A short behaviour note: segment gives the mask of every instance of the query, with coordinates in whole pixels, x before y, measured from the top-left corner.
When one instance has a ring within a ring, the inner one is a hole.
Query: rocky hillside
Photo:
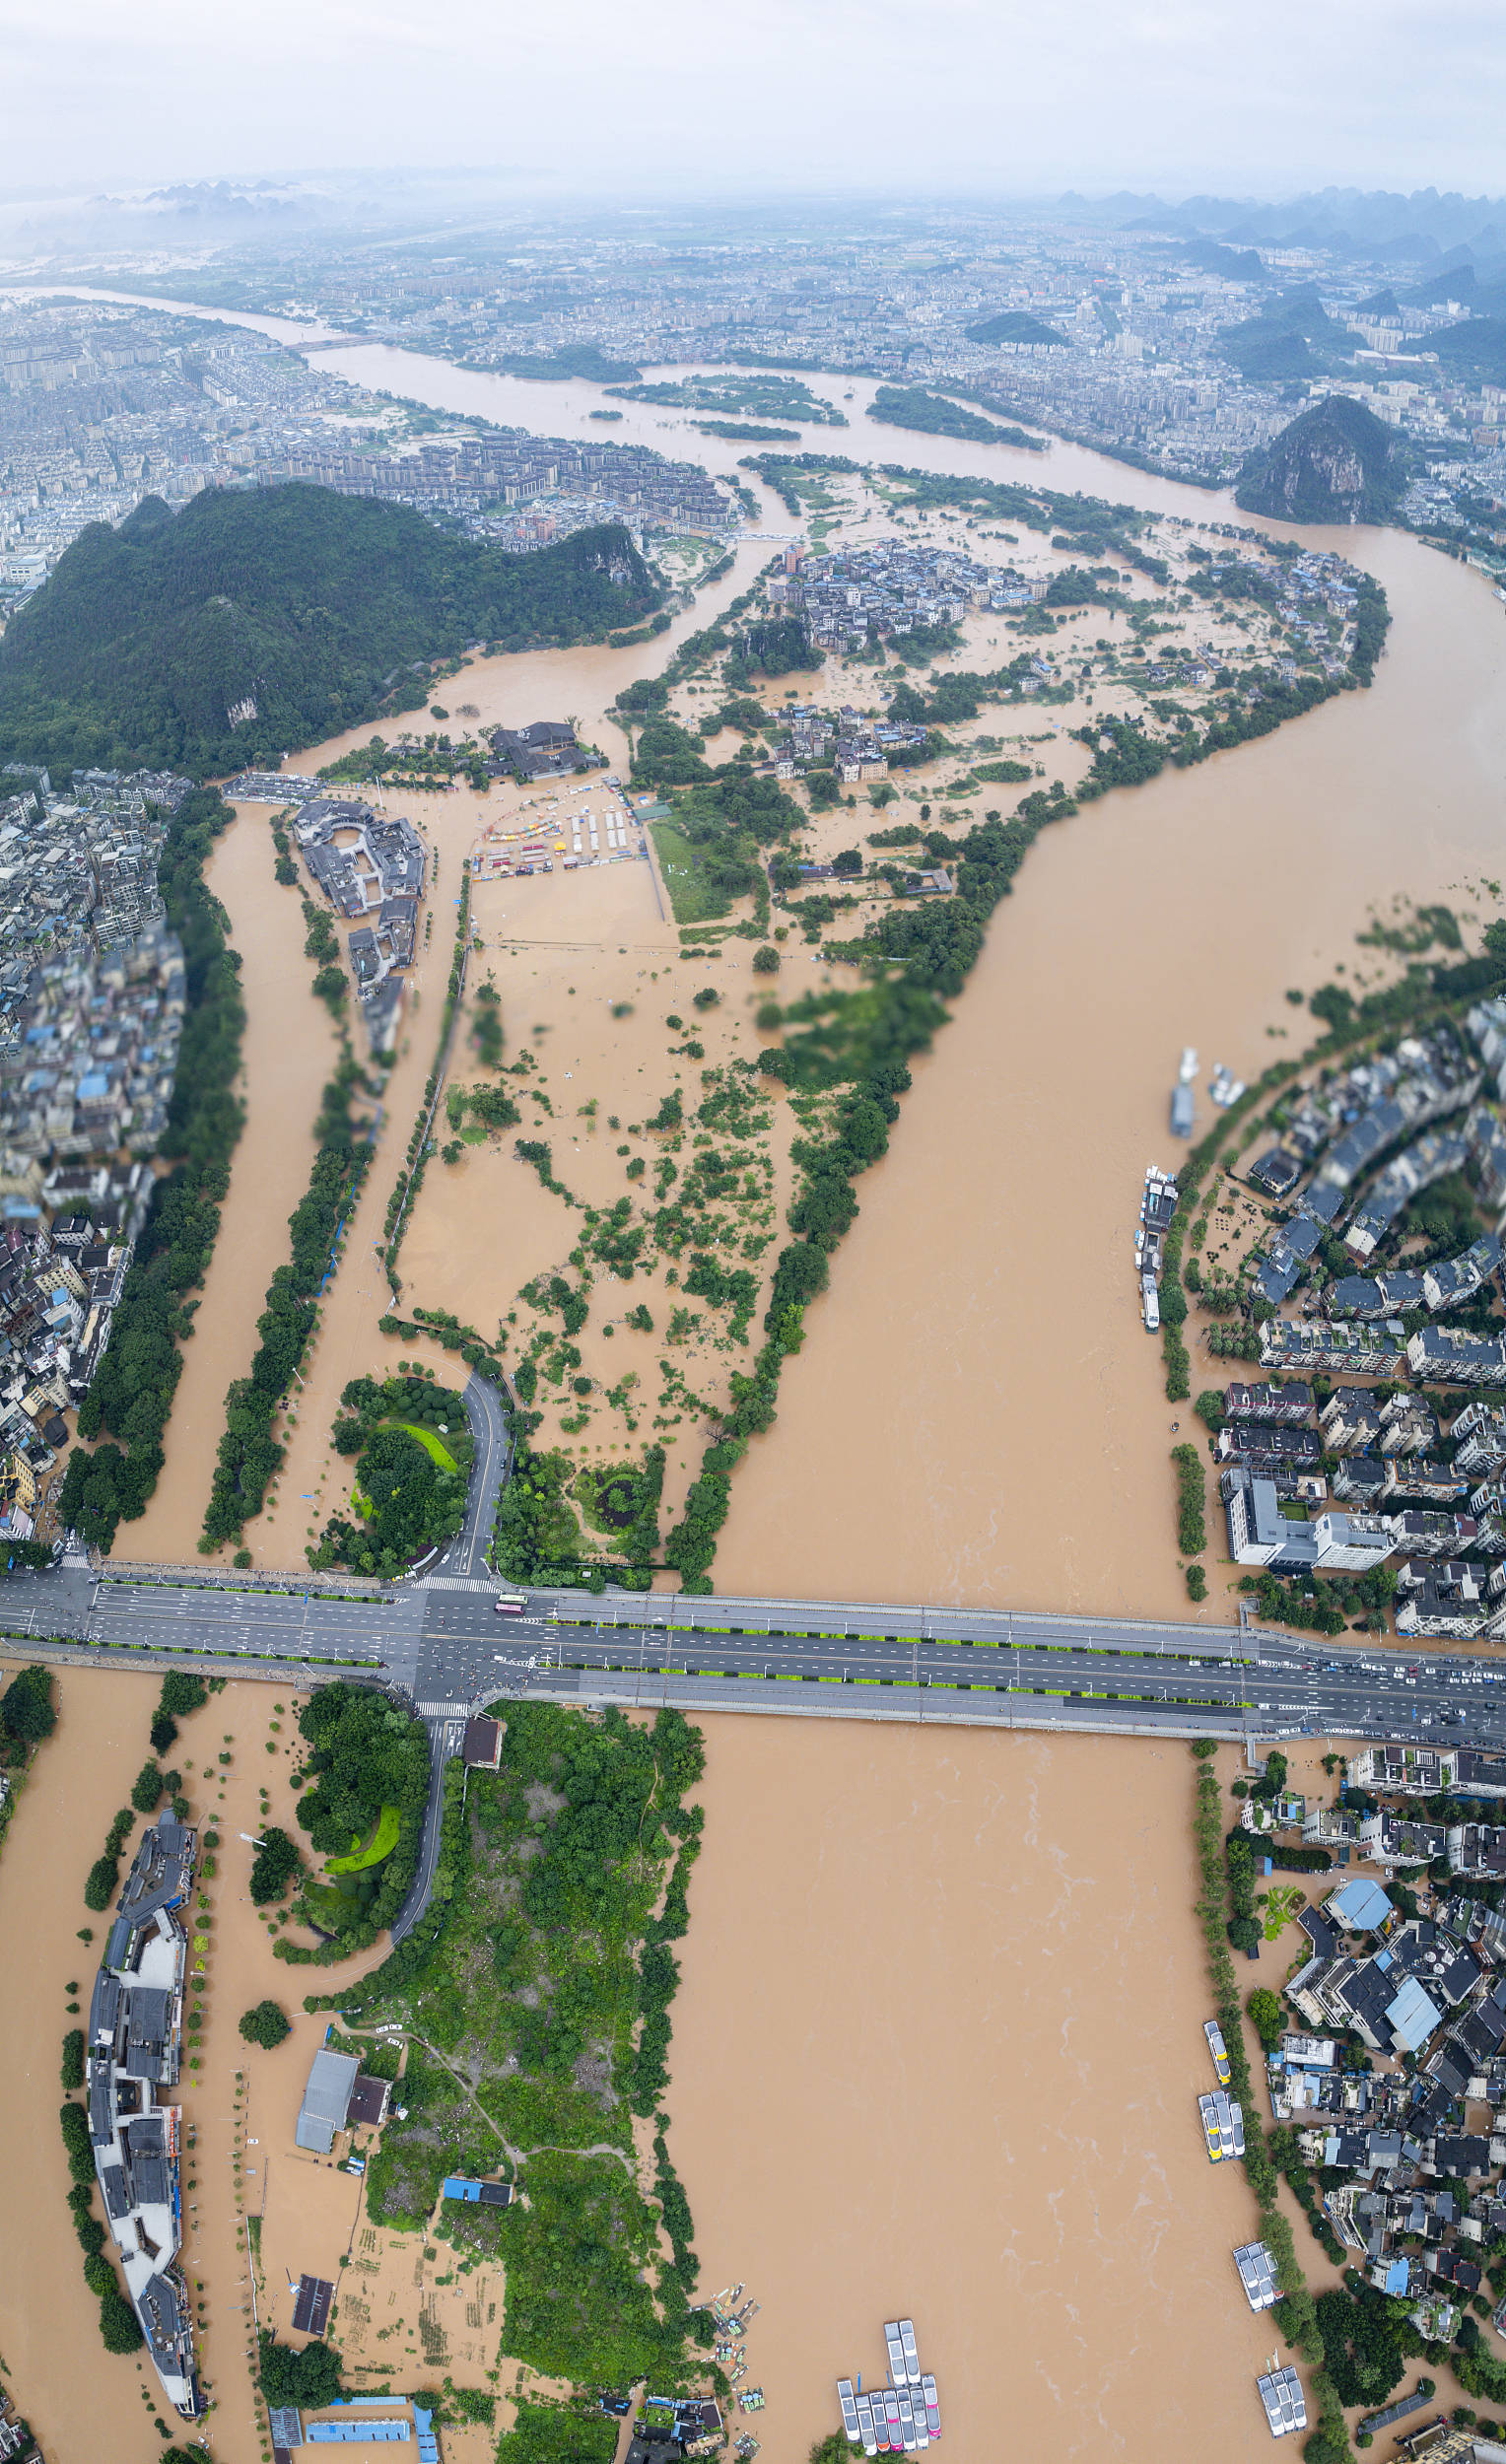
[[[1335,395],[1302,412],[1268,445],[1247,456],[1236,489],[1236,502],[1245,511],[1293,521],[1330,524],[1386,521],[1394,517],[1406,480],[1405,453],[1401,439],[1358,401]]]

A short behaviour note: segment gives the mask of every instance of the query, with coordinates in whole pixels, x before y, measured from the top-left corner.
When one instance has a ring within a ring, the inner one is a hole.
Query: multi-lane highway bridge
[[[470,1712],[503,1696],[535,1696],[577,1705],[623,1705],[1147,1736],[1409,1738],[1506,1744],[1506,1664],[1462,1648],[1407,1651],[1351,1637],[1335,1643],[1242,1623],[1232,1627],[892,1604],[558,1590],[529,1592],[521,1614],[498,1613],[499,1583],[486,1571],[486,1545],[508,1461],[507,1432],[491,1390],[473,1379],[466,1396],[478,1450],[465,1527],[442,1559],[419,1578],[397,1585],[306,1575],[231,1575],[205,1569],[70,1565],[8,1577],[0,1594],[0,1640],[39,1658],[94,1665],[194,1668],[288,1682],[358,1677],[397,1689],[430,1725],[438,1748],[426,1870],[438,1846],[439,1777]]]

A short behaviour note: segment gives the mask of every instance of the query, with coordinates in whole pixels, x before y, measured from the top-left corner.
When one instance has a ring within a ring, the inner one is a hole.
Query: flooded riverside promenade
[[[19,2411],[29,2419],[50,2464],[88,2464],[96,2456],[123,2464],[152,2464],[163,2446],[137,2389],[158,2382],[134,2361],[109,2357],[100,2341],[100,2302],[89,2293],[67,2199],[71,2179],[58,2123],[62,2037],[78,2020],[66,2013],[72,1999],[87,2012],[104,1919],[89,1917],[81,1891],[115,1806],[124,1803],[142,1755],[157,1679],[93,1671],[54,1677],[57,1731],[37,1752],[0,1853],[0,1953],[5,1975],[0,2049],[0,2096],[6,2116],[6,2155],[0,2169],[0,2350]],[[85,1921],[97,1929],[93,1948],[77,1939]],[[0,1691],[16,1671],[10,1661],[0,1665]]]
[[[152,2464],[164,2446],[153,2422],[165,2413],[173,2439],[188,2439],[188,2426],[139,2393],[159,2394],[155,2375],[140,2358],[106,2354],[67,2203],[69,2176],[58,2123],[60,2047],[75,1997],[86,2014],[108,1916],[89,1914],[82,1884],[116,1806],[125,1806],[144,1755],[159,1683],[156,1675],[63,1668],[53,1672],[58,1729],[38,1750],[0,1857],[0,1952],[21,1990],[7,1993],[0,2041],[0,2088],[7,2116],[7,2159],[0,2171],[0,2348],[17,2401],[52,2464]],[[275,1821],[296,1832],[296,1795],[290,1785],[299,1697],[263,1683],[233,1682],[182,1723],[171,1758],[180,1763],[201,1849],[200,1883],[210,1909],[196,1906],[189,2052],[175,2095],[184,2115],[182,2269],[205,2321],[194,2337],[212,2409],[205,2425],[217,2464],[259,2464],[262,2429],[251,2358],[254,2333],[245,2225],[267,2206],[267,2146],[290,2097],[294,2111],[326,2021],[302,2013],[302,1996],[322,1984],[321,1972],[284,1965],[245,1891],[253,1849],[244,1837]],[[295,2156],[284,2156],[274,2182],[279,2231],[310,2250],[344,2191],[344,2238],[360,2197],[354,2183]],[[273,2053],[246,2044],[238,2033],[241,2011],[270,1996],[294,2019],[293,2035]],[[385,1944],[340,1967],[349,1983],[382,1955]],[[247,2097],[237,2133],[237,2081]],[[204,1856],[203,1834],[213,1828],[220,1844]],[[92,1946],[77,1939],[82,1923],[94,1927]],[[0,1691],[15,1670],[0,1663]]]

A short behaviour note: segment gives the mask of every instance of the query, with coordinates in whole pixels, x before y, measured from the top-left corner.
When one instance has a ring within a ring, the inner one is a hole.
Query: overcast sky
[[[482,165],[551,196],[631,189],[856,186],[892,193],[953,186],[1009,193],[1135,187],[1278,195],[1329,183],[1498,193],[1506,183],[1506,8],[1492,0],[774,0],[739,10],[706,0],[253,0],[218,7],[187,0],[0,0],[0,184],[71,189],[336,167]]]

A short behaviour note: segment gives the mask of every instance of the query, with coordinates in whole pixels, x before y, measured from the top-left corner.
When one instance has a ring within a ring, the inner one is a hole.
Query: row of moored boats
[[[851,2443],[861,2445],[864,2454],[910,2452],[925,2448],[941,2434],[935,2377],[921,2371],[913,2319],[902,2319],[884,2323],[890,2384],[866,2392],[847,2378],[837,2380],[845,2433]]]
[[[1218,2086],[1215,2091],[1198,2096],[1198,2106],[1210,2163],[1241,2158],[1246,2151],[1242,2105],[1226,2092],[1232,2077],[1226,2047],[1218,2022],[1204,2021],[1204,2033]]]

